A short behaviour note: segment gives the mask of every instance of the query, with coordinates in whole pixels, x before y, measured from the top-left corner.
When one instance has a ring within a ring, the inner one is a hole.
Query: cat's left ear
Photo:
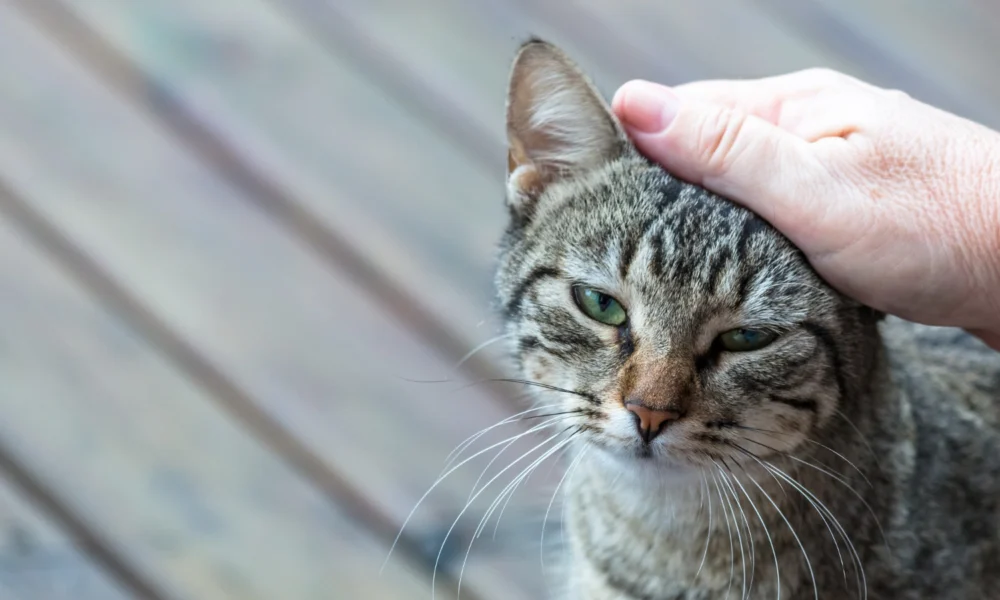
[[[524,216],[547,187],[558,181],[574,177],[599,167],[622,154],[628,144],[626,135],[606,102],[591,82],[562,51],[547,42],[534,40],[523,45],[515,58],[510,77],[507,100],[508,170],[508,202],[514,210]]]

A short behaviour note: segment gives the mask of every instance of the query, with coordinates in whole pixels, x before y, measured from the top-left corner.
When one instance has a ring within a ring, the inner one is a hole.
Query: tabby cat
[[[567,540],[560,596],[574,600],[761,599],[1000,599],[1000,355],[962,331],[920,326],[882,315],[836,292],[818,277],[802,254],[762,219],[719,196],[675,178],[637,153],[596,88],[559,49],[537,39],[522,46],[512,68],[507,108],[509,147],[507,198],[510,220],[501,244],[496,287],[519,371],[534,386],[555,430],[572,439],[565,493]]]

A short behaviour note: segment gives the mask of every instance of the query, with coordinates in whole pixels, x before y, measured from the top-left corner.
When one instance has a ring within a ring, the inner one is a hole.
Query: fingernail
[[[641,133],[657,133],[667,128],[676,116],[679,108],[679,99],[668,87],[644,81],[632,81],[623,85],[615,95],[612,105],[618,117],[629,130]]]

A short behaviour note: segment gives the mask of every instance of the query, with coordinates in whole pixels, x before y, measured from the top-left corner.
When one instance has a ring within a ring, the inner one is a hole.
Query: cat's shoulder
[[[960,328],[928,326],[889,316],[881,323],[881,333],[889,350],[921,363],[929,361],[935,364],[944,364],[967,367],[963,370],[970,374],[1000,374],[1000,353],[992,349],[977,337]]]
[[[992,349],[978,338],[959,328],[925,326],[889,316],[881,325],[881,329],[894,379],[905,388],[913,400],[921,398],[934,403],[940,408],[950,405],[958,409],[972,411],[996,428],[1000,428],[1000,353]]]

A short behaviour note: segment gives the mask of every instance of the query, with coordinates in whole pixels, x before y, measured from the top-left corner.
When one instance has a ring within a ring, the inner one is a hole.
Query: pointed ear
[[[568,57],[553,45],[539,40],[533,40],[523,45],[515,58],[510,77],[507,100],[508,170],[508,201],[513,209],[523,216],[546,187],[559,180],[572,177],[598,167],[621,155],[629,142],[607,103],[593,85]]]

